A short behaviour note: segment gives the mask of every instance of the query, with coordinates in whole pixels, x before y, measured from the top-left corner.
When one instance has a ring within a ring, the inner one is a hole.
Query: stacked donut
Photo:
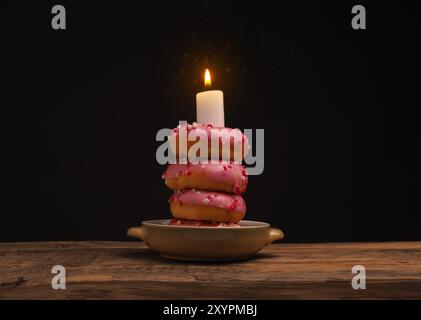
[[[186,125],[187,133],[197,130],[206,133],[210,137],[210,129],[213,129],[214,139],[216,131],[217,138],[221,147],[231,151],[228,159],[222,158],[220,152],[217,159],[213,158],[206,163],[200,162],[194,164],[189,162],[182,164],[180,160],[181,155],[178,147],[175,153],[178,160],[177,164],[169,164],[163,175],[167,187],[174,191],[169,200],[170,208],[173,218],[169,224],[184,225],[204,225],[227,226],[236,225],[244,216],[246,212],[246,204],[241,194],[246,191],[248,180],[246,168],[241,165],[241,161],[248,151],[248,142],[246,136],[241,133],[241,157],[240,163],[234,162],[234,146],[235,142],[230,132],[240,129],[217,128],[207,125],[193,123],[193,125]],[[173,136],[178,143],[179,127],[173,130]],[[187,151],[196,143],[188,142]],[[212,151],[209,144],[209,159]]]

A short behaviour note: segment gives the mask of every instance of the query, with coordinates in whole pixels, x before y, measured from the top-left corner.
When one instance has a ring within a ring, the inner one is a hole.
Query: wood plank
[[[399,298],[412,299],[421,298],[421,242],[365,243],[298,244],[274,244],[267,247],[253,259],[239,262],[219,263],[194,263],[166,260],[153,253],[140,242],[45,242],[43,243],[0,243],[0,299],[380,299]],[[67,268],[67,288],[63,290],[52,290],[51,285],[51,267],[59,263]],[[367,270],[367,290],[353,290],[351,286],[351,267],[358,264],[365,266]]]

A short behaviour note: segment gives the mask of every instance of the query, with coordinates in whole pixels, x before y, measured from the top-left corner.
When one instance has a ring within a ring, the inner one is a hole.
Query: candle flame
[[[206,69],[204,78],[205,86],[206,87],[210,87],[211,85],[211,77],[210,73],[208,69]]]

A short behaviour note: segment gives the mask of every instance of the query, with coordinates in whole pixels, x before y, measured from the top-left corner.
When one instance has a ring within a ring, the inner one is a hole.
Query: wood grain
[[[0,243],[0,299],[387,299],[394,298],[421,299],[421,242],[308,244],[274,244],[264,249],[254,258],[246,261],[225,263],[191,263],[166,260],[153,253],[140,242],[46,242],[42,243]],[[67,274],[67,288],[63,290],[52,290],[51,285],[51,268],[58,264],[65,266]],[[367,271],[367,290],[353,290],[351,286],[352,275],[351,268],[357,264],[365,266]]]

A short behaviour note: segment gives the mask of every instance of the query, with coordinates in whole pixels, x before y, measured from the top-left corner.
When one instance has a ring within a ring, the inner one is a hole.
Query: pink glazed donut
[[[213,192],[197,190],[184,190],[182,191],[178,191],[170,197],[170,206],[171,212],[174,218],[191,220],[195,220],[230,223],[238,223],[244,216],[246,212],[246,205],[244,199],[239,195],[233,195],[220,192]]]
[[[177,158],[178,159],[187,157],[193,146],[197,147],[198,150],[194,150],[196,156],[210,159],[210,158],[228,161],[233,161],[240,163],[247,155],[250,148],[248,138],[240,129],[236,128],[235,129],[215,126],[208,124],[192,123],[194,124],[188,124],[180,125],[172,130],[173,133],[168,138],[170,148]],[[204,150],[206,150],[207,154],[202,154],[198,147],[204,142]],[[180,143],[180,137],[182,137],[181,141],[185,141],[185,145]],[[194,140],[188,140],[189,137]]]
[[[240,227],[240,225],[234,223],[214,222],[208,221],[194,220],[190,220],[182,219],[172,218],[169,223],[169,225],[180,226],[185,226],[206,227],[225,228]]]
[[[172,190],[180,190],[197,188],[198,189],[214,191],[221,191],[229,193],[241,194],[246,191],[248,180],[246,168],[242,165],[228,162],[221,162],[216,164],[208,163],[210,164],[170,164],[163,175],[166,185]]]

